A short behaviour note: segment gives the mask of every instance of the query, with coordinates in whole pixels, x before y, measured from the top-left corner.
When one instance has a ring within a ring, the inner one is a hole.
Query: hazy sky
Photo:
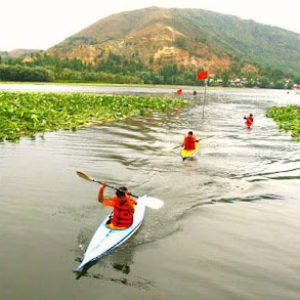
[[[167,7],[190,8],[198,8],[238,16],[244,19],[251,19],[260,23],[276,26],[296,32],[300,34],[300,0],[294,0],[275,1],[265,0],[156,0],[65,0],[1,0],[0,11],[0,50],[4,51],[8,51],[19,48],[36,49],[47,49],[104,17],[119,12],[152,6]]]

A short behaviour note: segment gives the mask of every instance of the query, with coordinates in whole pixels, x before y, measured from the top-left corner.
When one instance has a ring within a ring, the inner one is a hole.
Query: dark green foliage
[[[183,38],[179,38],[175,39],[175,46],[179,48],[184,49],[186,48],[186,40]]]
[[[0,80],[5,81],[27,81],[31,82],[38,81],[44,82],[51,81],[54,79],[53,74],[51,71],[44,68],[38,67],[34,67],[30,68],[25,66],[15,65],[16,66],[1,65],[0,68]]]
[[[97,44],[97,40],[95,39],[83,36],[75,36],[77,37],[72,37],[68,38],[68,40],[71,44],[75,45],[80,44],[85,44],[92,45]]]
[[[267,78],[263,77],[264,78],[261,78],[259,82],[257,84],[258,87],[263,88],[270,88],[272,87],[271,83]]]
[[[143,115],[152,111],[163,112],[171,109],[185,106],[187,102],[181,99],[179,100],[166,98],[156,97],[120,96],[107,96],[80,94],[33,93],[22,93],[0,92],[0,142],[4,140],[14,141],[18,140],[21,136],[31,136],[39,132],[51,131],[61,129],[69,129],[74,130],[78,127],[80,127],[112,120],[121,119],[133,116]]]
[[[273,88],[276,89],[284,89],[285,87],[285,82],[282,80],[277,80],[279,81],[275,81],[273,85]]]
[[[25,65],[30,66],[31,66],[52,67],[55,71],[59,72],[65,68],[74,70],[78,71],[82,71],[92,66],[88,65],[85,65],[81,60],[77,59],[71,59],[73,60],[66,58],[62,59],[58,57],[45,54],[36,53],[32,55],[32,61],[24,63]]]
[[[267,114],[266,112],[267,117],[273,118],[276,122],[278,124],[279,128],[286,131],[290,131],[292,136],[297,140],[300,141],[300,106],[294,105],[287,105],[289,106],[281,107],[277,107],[275,106],[267,110]]]
[[[136,72],[143,71],[147,70],[146,66],[140,61],[134,58],[138,56],[137,52],[133,54],[133,59],[128,59],[114,53],[110,52],[107,59],[104,61],[102,61],[96,66],[95,70],[97,71],[116,74],[123,75],[134,75]]]

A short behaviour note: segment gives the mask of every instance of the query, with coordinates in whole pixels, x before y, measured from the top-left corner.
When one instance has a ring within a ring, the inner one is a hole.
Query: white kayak
[[[131,226],[125,229],[119,230],[114,230],[107,227],[107,223],[110,218],[111,214],[107,216],[98,228],[94,234],[90,242],[84,255],[83,261],[81,263],[76,269],[76,271],[82,271],[83,267],[92,262],[99,259],[115,249],[122,244],[134,234],[139,228],[143,222],[145,216],[146,208],[145,204],[147,201],[142,200],[147,200],[147,196],[144,196],[137,199],[138,203],[135,207],[135,210],[133,222]]]

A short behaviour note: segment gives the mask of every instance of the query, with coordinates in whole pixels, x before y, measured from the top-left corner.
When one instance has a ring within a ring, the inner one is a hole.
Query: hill
[[[83,62],[95,66],[107,60],[112,53],[123,59],[141,62],[151,69],[156,70],[160,69],[164,66],[174,64],[181,66],[209,69],[210,73],[216,73],[236,66],[250,72],[256,72],[258,67],[278,69],[290,74],[299,75],[300,65],[300,35],[280,28],[257,23],[251,20],[246,20],[233,16],[197,9],[170,9],[154,7],[115,14],[100,20],[48,50],[47,53],[61,58],[78,59]]]

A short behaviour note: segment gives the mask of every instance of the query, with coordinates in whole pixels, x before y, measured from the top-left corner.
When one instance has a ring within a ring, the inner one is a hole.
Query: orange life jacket
[[[196,137],[192,136],[186,136],[184,139],[184,149],[187,150],[195,150],[196,148]]]
[[[124,227],[126,228],[130,226],[133,222],[133,216],[134,212],[131,212],[130,209],[129,205],[127,201],[125,201],[122,203],[120,198],[116,196],[113,199],[114,206],[113,215],[111,221],[112,224],[116,227]],[[135,200],[134,199],[130,199],[131,204],[136,204]]]

